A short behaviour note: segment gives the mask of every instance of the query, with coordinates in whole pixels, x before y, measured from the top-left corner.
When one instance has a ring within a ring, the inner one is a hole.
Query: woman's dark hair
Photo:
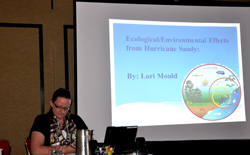
[[[62,88],[60,88],[56,90],[53,94],[52,99],[51,99],[53,103],[56,101],[57,97],[63,97],[69,99],[70,99],[71,102],[71,94],[69,90]]]

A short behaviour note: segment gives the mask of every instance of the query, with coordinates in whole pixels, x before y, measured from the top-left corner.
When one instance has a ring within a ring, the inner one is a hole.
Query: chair
[[[25,146],[27,154],[27,155],[31,155],[30,151],[31,149],[31,140],[28,136],[25,140]]]
[[[0,139],[0,148],[2,148],[4,153],[4,155],[10,155],[11,149],[11,145],[9,141],[4,139]]]

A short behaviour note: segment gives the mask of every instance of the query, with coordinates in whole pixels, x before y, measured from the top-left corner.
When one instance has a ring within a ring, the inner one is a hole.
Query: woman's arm
[[[55,147],[45,146],[43,145],[44,143],[45,138],[43,134],[37,131],[33,131],[31,134],[31,154],[34,155],[47,155],[49,154],[49,150],[52,149],[56,148]]]
[[[33,131],[31,134],[31,154],[34,155],[47,155],[49,154],[49,150],[52,149],[58,149],[64,151],[65,154],[71,153],[75,153],[75,148],[74,148],[70,146],[65,145],[61,146],[45,146],[43,145],[44,143],[45,138],[43,134],[37,131]]]

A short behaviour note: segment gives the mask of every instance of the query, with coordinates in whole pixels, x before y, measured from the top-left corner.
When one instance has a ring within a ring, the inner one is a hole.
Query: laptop
[[[128,154],[133,153],[136,149],[135,141],[137,133],[138,127],[136,126],[118,126],[120,127],[114,126],[108,126],[106,129],[106,131],[104,141],[104,145],[106,145],[115,146],[114,153],[115,154]]]

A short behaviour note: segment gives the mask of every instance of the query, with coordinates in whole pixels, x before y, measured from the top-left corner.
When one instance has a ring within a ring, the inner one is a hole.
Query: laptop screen
[[[115,147],[115,151],[120,153],[123,152],[129,152],[127,153],[134,151],[135,147],[135,141],[138,127],[136,126],[131,126],[127,127],[127,126],[116,127],[112,126],[108,126],[106,129],[106,132],[104,140],[104,144],[107,145],[114,145]]]

